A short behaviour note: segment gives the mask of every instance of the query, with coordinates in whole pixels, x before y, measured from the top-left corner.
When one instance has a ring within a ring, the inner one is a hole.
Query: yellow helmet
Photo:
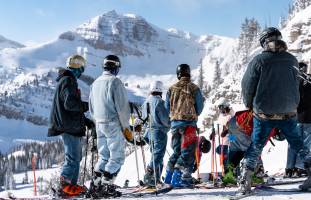
[[[67,67],[72,68],[78,68],[85,67],[86,63],[86,61],[84,57],[80,55],[76,55],[78,54],[74,55],[73,55],[69,57],[68,58],[66,63]]]

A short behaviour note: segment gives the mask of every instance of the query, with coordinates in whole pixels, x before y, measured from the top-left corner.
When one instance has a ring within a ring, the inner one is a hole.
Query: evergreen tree
[[[203,90],[202,91],[205,98],[206,98],[209,96],[209,92],[210,93],[212,88],[210,87],[212,86],[210,86],[206,84],[205,83]]]
[[[222,82],[221,73],[221,71],[219,61],[216,61],[215,66],[214,74],[213,83],[214,88],[218,87]]]
[[[239,38],[238,51],[239,53],[242,57],[242,61],[243,63],[247,63],[249,60],[250,52],[257,44],[258,46],[258,36],[261,30],[261,27],[259,23],[256,19],[252,18],[252,19],[245,18],[245,19],[241,26],[241,32]]]
[[[198,85],[201,90],[203,89],[204,79],[203,72],[204,74],[203,69],[202,60],[201,58],[200,63],[199,74]]]

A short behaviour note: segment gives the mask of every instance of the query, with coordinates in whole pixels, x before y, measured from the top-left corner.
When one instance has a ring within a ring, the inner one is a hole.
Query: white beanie
[[[162,93],[163,91],[163,83],[160,81],[154,81],[150,86],[150,92],[158,92]]]

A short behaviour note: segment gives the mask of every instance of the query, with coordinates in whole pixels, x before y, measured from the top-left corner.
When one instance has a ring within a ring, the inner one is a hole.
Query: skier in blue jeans
[[[192,185],[192,179],[191,174],[193,169],[193,165],[195,157],[195,149],[197,144],[196,125],[198,117],[203,110],[204,102],[204,98],[198,86],[191,82],[190,76],[191,78],[190,66],[186,64],[177,65],[176,75],[177,73],[178,82],[171,86],[167,92],[165,105],[170,114],[172,139],[171,146],[174,151],[170,157],[167,165],[165,178],[164,182],[168,184],[172,184],[173,187],[187,187]]]
[[[287,47],[285,42],[281,40],[282,36],[280,31],[272,26],[263,31],[260,37],[260,44],[265,50],[254,58],[249,64],[242,80],[242,95],[245,106],[254,111],[254,127],[251,139],[252,139],[251,146],[247,149],[244,162],[242,166],[241,176],[239,182],[239,193],[243,195],[247,194],[251,192],[251,177],[257,164],[257,159],[261,154],[266,141],[272,128],[276,128],[280,129],[291,146],[305,162],[305,166],[309,175],[308,179],[299,187],[303,190],[308,190],[311,186],[311,160],[308,148],[304,147],[302,139],[298,134],[297,123],[297,118],[296,114],[299,101],[299,82],[297,76],[297,72],[292,66],[298,66],[298,60],[291,54],[286,51]]]
[[[311,84],[306,81],[301,79],[299,84],[300,98],[299,104],[297,109],[298,119],[298,124],[299,136],[304,140],[304,144],[307,148],[311,149],[311,93]],[[304,169],[303,162],[292,147],[289,144],[288,148],[287,161],[285,172],[285,177],[289,178],[293,176],[297,176],[299,177],[307,174],[306,170]],[[303,62],[299,62],[299,69],[304,77],[308,72],[308,65]]]
[[[148,127],[144,136],[145,141],[151,145],[150,150],[152,154],[151,159],[147,167],[147,171],[144,177],[144,182],[146,185],[153,186],[157,183],[160,183],[160,177],[162,173],[163,165],[163,159],[165,154],[167,143],[167,133],[169,130],[170,124],[169,115],[164,105],[164,101],[162,100],[163,84],[161,81],[156,81],[151,84],[150,91],[150,96],[147,98],[142,107],[142,116],[144,119],[148,119]],[[156,177],[154,176],[154,172],[156,173]]]
[[[79,55],[73,55],[68,58],[67,63],[67,69],[63,69],[59,70],[59,75],[57,79],[57,85],[54,96],[50,117],[50,122],[48,132],[48,137],[61,135],[64,145],[64,149],[65,157],[63,166],[61,171],[60,184],[58,191],[58,195],[62,197],[80,195],[86,191],[84,186],[76,185],[79,177],[80,162],[82,158],[82,144],[81,140],[85,133],[85,126],[91,128],[94,126],[91,120],[87,119],[84,115],[84,112],[88,111],[88,103],[81,100],[81,95],[78,86],[77,80],[84,71],[85,63],[85,59]]]

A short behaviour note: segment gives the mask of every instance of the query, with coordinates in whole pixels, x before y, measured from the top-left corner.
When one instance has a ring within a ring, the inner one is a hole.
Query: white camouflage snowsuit
[[[105,171],[116,176],[124,162],[125,156],[124,152],[125,148],[125,139],[123,135],[123,130],[129,127],[130,109],[126,90],[121,80],[107,71],[104,71],[102,75],[95,80],[91,87],[89,99],[89,109],[92,117],[96,124],[97,138],[97,142],[99,157],[98,161],[95,167],[95,172],[103,172]]]

